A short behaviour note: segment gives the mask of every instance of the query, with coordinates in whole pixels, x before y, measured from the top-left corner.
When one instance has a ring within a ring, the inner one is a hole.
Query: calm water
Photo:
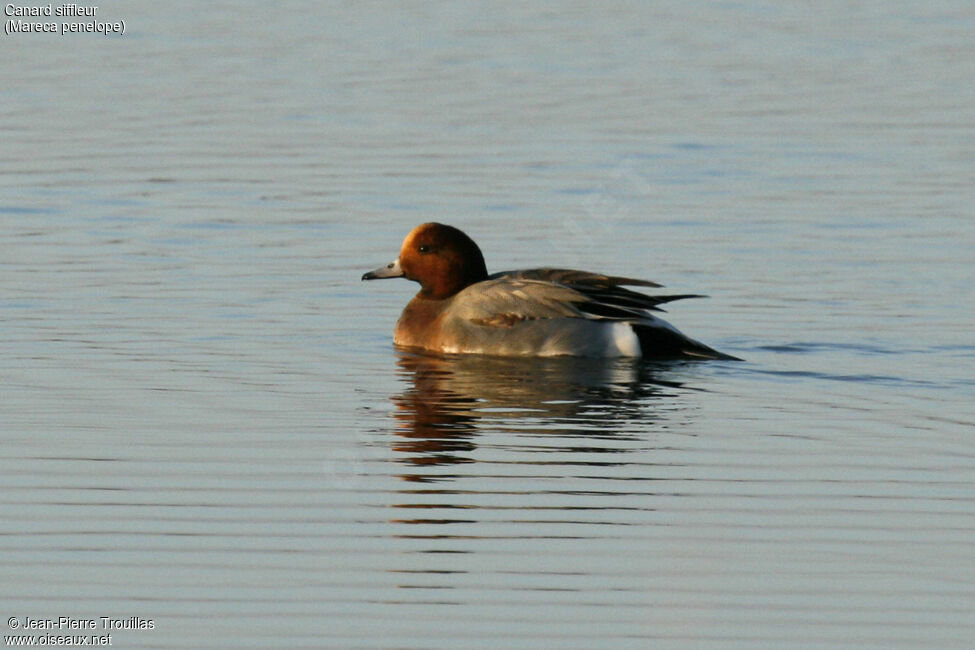
[[[0,272],[0,388],[0,619],[77,617],[152,620],[153,630],[114,630],[112,646],[126,648],[783,648],[962,648],[975,639],[975,257],[975,13],[968,2],[590,4],[586,3],[230,4],[127,3],[98,9],[101,21],[126,20],[125,36],[0,35]],[[492,270],[554,264],[646,278],[712,298],[675,304],[668,317],[684,331],[747,362],[692,364],[419,357],[394,351],[391,328],[414,287],[407,282],[359,283],[360,273],[393,259],[407,230],[428,219],[459,225],[479,242]]]

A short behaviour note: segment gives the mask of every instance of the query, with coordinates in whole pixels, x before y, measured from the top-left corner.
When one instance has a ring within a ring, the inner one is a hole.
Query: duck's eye
[[[418,248],[418,252],[422,254],[425,254],[431,252],[432,248],[428,245],[420,245]]]

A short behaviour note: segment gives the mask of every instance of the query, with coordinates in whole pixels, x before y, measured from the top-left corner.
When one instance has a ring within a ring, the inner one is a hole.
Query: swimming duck
[[[420,290],[406,306],[395,327],[394,345],[432,352],[524,356],[641,357],[645,359],[706,359],[739,360],[687,337],[651,311],[662,311],[658,305],[684,298],[701,297],[693,294],[651,296],[624,287],[661,287],[654,282],[567,269],[541,268],[488,274],[482,252],[473,240],[457,228],[438,223],[424,223],[407,234],[397,260],[361,276],[365,280],[403,277],[420,283]]]

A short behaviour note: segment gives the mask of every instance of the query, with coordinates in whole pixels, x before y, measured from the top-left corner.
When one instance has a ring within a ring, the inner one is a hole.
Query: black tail
[[[708,360],[726,360],[743,361],[740,358],[725,354],[687,337],[680,333],[664,327],[650,327],[633,324],[633,328],[640,342],[643,359],[652,360],[695,359]]]

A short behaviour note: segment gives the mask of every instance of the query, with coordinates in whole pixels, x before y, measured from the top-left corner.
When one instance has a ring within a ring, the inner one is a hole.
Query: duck
[[[678,329],[652,312],[662,312],[660,305],[681,299],[704,297],[696,294],[650,295],[626,287],[661,288],[656,282],[569,269],[537,268],[488,274],[481,248],[465,233],[453,226],[432,222],[416,226],[404,239],[397,259],[363,275],[362,280],[403,278],[419,283],[419,291],[406,305],[395,327],[393,341],[398,348],[437,354],[475,354],[514,357],[572,356],[605,358],[628,357],[650,360],[742,360],[718,351],[681,333]]]

